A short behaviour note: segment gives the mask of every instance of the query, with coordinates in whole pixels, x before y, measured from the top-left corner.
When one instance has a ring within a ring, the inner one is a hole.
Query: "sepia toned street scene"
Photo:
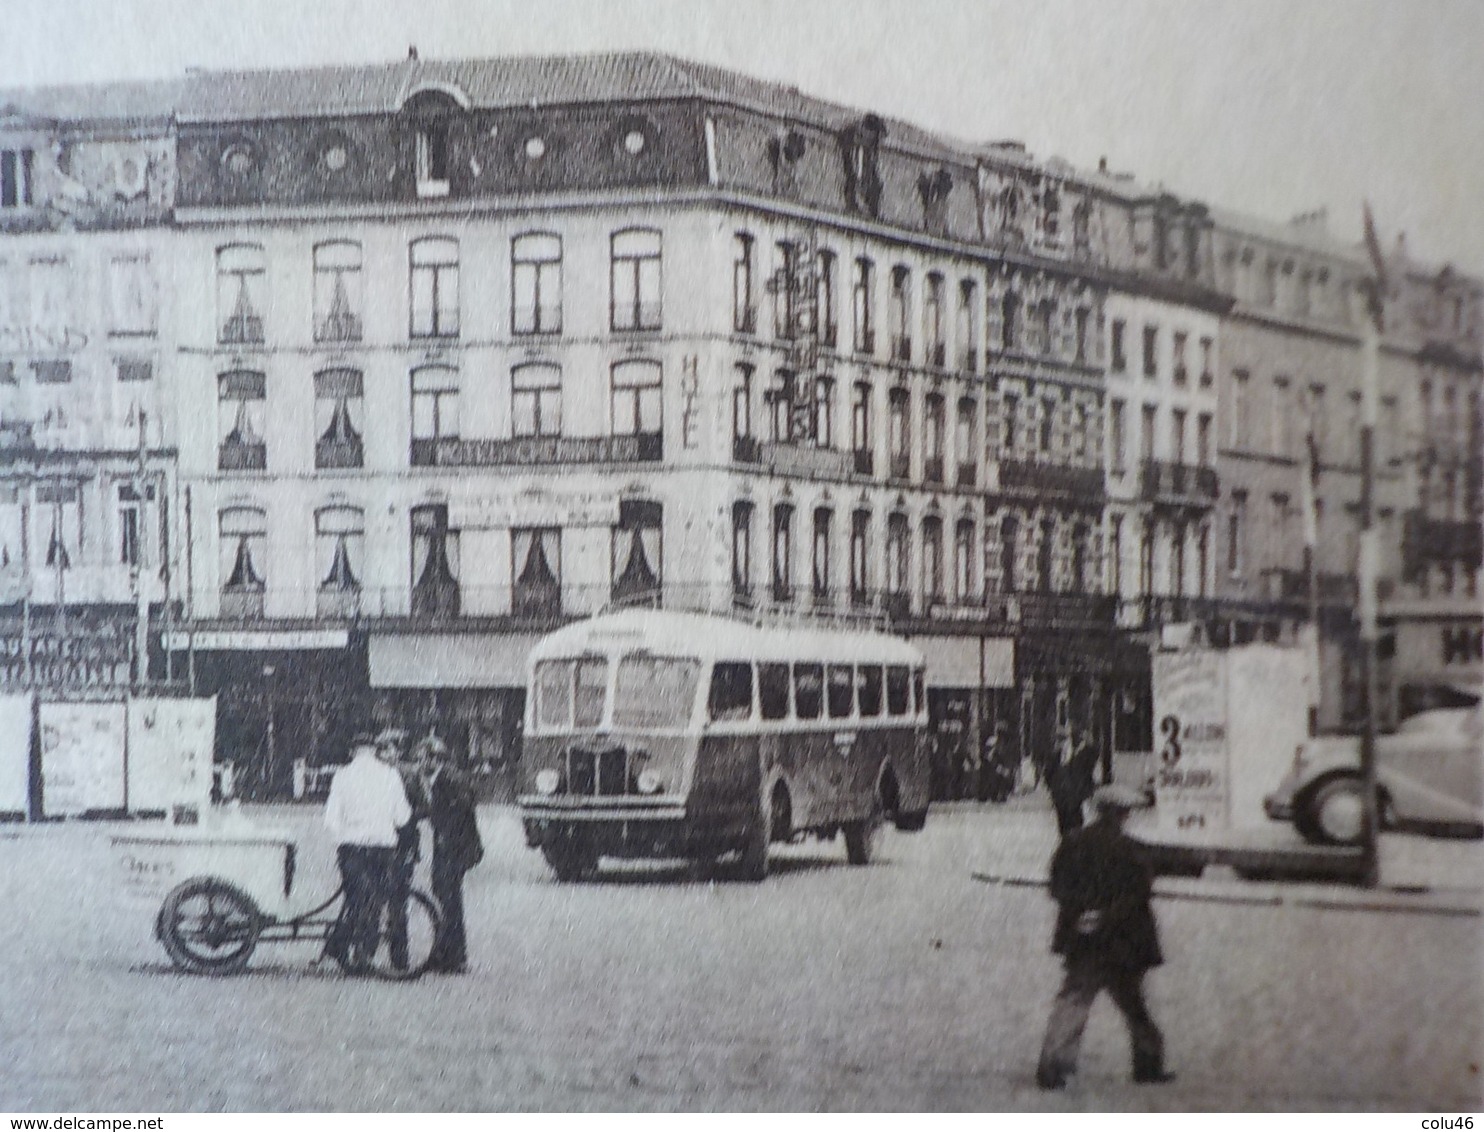
[[[1415,210],[1448,176],[1484,154],[1375,158],[1376,180],[1276,212],[1233,150],[1230,179],[1187,190],[1115,126],[1076,159],[988,128],[1023,103],[947,120],[821,74],[615,40],[508,50],[439,7],[423,42],[235,63],[222,45],[165,75],[114,66],[0,86],[0,1014],[0,1110],[1470,1109],[1484,1100],[1484,595],[1484,241],[1471,214]],[[1479,23],[1440,2],[1401,30],[1417,44]],[[1393,130],[1374,107],[1351,130]]]

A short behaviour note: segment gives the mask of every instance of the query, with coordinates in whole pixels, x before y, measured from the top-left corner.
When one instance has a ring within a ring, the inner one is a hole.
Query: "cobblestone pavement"
[[[0,826],[0,955],[0,1110],[887,1109],[1478,1108],[1484,1025],[1484,949],[1478,916],[1172,899],[1157,902],[1168,963],[1149,978],[1151,1005],[1167,1032],[1177,1083],[1151,1090],[1127,1083],[1127,1039],[1107,1002],[1094,1009],[1079,1075],[1067,1095],[1041,1095],[1031,1083],[1037,1045],[1060,969],[1047,952],[1052,906],[1038,887],[978,883],[974,871],[1012,858],[1043,872],[1051,815],[1021,808],[945,808],[921,835],[888,834],[877,865],[849,868],[840,843],[808,843],[775,852],[775,875],[761,885],[700,881],[678,866],[608,868],[599,883],[557,885],[507,809],[482,811],[489,854],[468,885],[473,971],[396,986],[310,972],[313,944],[262,948],[247,975],[220,980],[176,975],[150,934],[153,909],[119,898],[107,825]],[[302,835],[300,891],[308,897],[333,886],[330,849],[319,834],[317,808],[285,807],[253,813]]]

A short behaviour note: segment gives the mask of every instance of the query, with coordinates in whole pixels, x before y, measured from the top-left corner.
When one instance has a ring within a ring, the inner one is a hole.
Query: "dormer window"
[[[32,178],[34,151],[30,149],[0,149],[0,208],[9,209],[27,207],[33,205],[32,188]]]
[[[416,159],[417,195],[422,198],[447,196],[450,188],[449,173],[448,130],[443,123],[425,123],[418,127],[416,138]]]

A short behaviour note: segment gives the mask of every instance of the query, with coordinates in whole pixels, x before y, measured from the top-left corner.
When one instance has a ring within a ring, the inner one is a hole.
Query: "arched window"
[[[511,327],[513,335],[560,334],[562,329],[562,243],[559,236],[549,233],[529,233],[515,237],[512,243],[512,302]]]
[[[746,501],[736,501],[732,508],[732,578],[734,598],[741,604],[750,604],[753,587],[752,547],[753,541],[754,505]]]
[[[364,513],[360,508],[345,506],[327,506],[315,511],[316,547],[316,571],[319,579],[318,592],[318,610],[321,616],[351,616],[356,612],[363,577],[364,555]]]
[[[793,527],[794,507],[789,504],[779,504],[774,507],[772,532],[773,536],[772,582],[774,601],[785,602],[792,600],[793,592]]]
[[[620,504],[619,522],[612,532],[611,579],[611,599],[616,605],[658,607],[661,603],[663,510],[661,503],[644,500],[622,500]]]
[[[409,246],[410,268],[410,335],[414,338],[441,337],[457,337],[459,333],[459,247],[456,239],[429,237],[413,241]]]
[[[610,302],[610,321],[612,330],[622,332],[660,330],[662,323],[661,259],[661,233],[647,229],[625,229],[611,235]]]
[[[266,588],[266,512],[255,507],[229,507],[219,513],[219,560],[221,599],[221,612],[224,617],[261,617],[263,613],[263,595]]]

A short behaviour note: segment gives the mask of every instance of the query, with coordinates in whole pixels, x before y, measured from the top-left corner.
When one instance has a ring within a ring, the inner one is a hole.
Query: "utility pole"
[[[1363,328],[1361,384],[1362,412],[1360,443],[1362,474],[1358,575],[1360,615],[1362,681],[1365,689],[1366,713],[1360,748],[1363,798],[1363,848],[1366,886],[1375,887],[1379,882],[1378,831],[1379,827],[1376,785],[1376,741],[1378,706],[1378,598],[1379,550],[1375,526],[1375,430],[1378,414],[1380,336],[1384,328],[1385,267],[1368,204],[1364,210],[1365,239],[1373,264],[1373,277],[1368,282],[1367,313]]]

